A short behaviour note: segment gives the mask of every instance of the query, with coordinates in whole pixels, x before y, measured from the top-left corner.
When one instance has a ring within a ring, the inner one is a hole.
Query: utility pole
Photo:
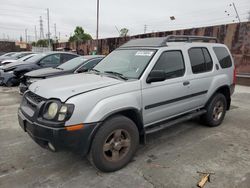
[[[40,23],[40,40],[43,39],[44,39],[44,35],[43,24],[42,16],[40,16],[39,25]]]
[[[116,29],[120,37],[121,33],[120,30],[116,27],[118,26],[115,26]]]
[[[57,38],[56,25],[56,23],[54,23],[54,24],[54,35],[55,41]]]
[[[144,28],[144,35],[147,31],[147,25],[145,23]]]
[[[27,33],[27,27],[25,30],[25,42],[27,43],[28,42]]]
[[[37,41],[37,30],[35,25],[35,41]]]
[[[97,49],[96,50],[98,54],[98,49],[99,45],[98,47],[99,32],[99,0],[97,0],[97,25],[96,34],[97,48],[96,46]]]
[[[50,29],[49,16],[49,8],[47,8],[47,16],[48,30],[48,46],[50,49],[51,44],[50,46]]]
[[[234,3],[234,2],[231,4],[230,5],[231,7],[232,5],[237,16],[237,18],[240,24],[241,22],[241,21],[236,7]]]
[[[58,37],[60,41],[60,31],[59,33],[59,37]]]

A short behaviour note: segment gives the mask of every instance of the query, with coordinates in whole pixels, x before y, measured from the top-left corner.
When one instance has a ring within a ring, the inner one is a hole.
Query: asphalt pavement
[[[214,128],[209,128],[199,124],[197,120],[186,122],[181,124],[175,125],[160,132],[147,136],[147,144],[139,148],[137,153],[132,162],[126,167],[114,173],[102,173],[93,168],[88,161],[76,154],[66,151],[54,153],[38,146],[19,126],[17,118],[17,111],[21,98],[17,91],[17,88],[10,88],[0,87],[0,188],[45,187],[76,187],[97,188],[95,187],[108,188],[114,187],[121,188],[152,188],[150,187],[188,188],[195,187],[200,178],[198,171],[214,173],[211,176],[211,182],[206,183],[205,188],[250,188],[250,87],[237,86],[236,91],[232,99],[232,106],[231,110],[227,112],[224,122],[221,126]]]

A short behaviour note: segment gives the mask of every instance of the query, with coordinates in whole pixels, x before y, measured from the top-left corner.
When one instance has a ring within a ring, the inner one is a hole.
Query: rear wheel
[[[10,87],[14,86],[13,79],[9,79],[6,83],[7,88],[8,87]]]
[[[202,116],[201,118],[202,122],[208,126],[212,127],[219,126],[222,122],[225,116],[226,111],[227,103],[226,99],[224,95],[220,93],[216,93],[210,102],[206,107],[207,113]]]
[[[139,135],[138,130],[134,122],[128,118],[124,116],[115,116],[104,122],[104,123],[100,129],[99,129],[94,138],[89,155],[89,158],[92,164],[98,169],[105,172],[110,172],[118,170],[128,164],[134,155],[136,151],[137,147],[139,143]]]

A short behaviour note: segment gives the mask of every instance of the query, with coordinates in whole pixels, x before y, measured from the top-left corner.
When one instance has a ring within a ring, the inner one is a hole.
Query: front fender
[[[130,87],[126,87],[122,88],[127,91],[122,93],[122,89],[119,85],[102,89],[101,91],[97,90],[89,92],[79,95],[73,97],[67,100],[67,102],[75,105],[74,111],[70,119],[66,122],[65,126],[81,123],[89,123],[100,122],[109,116],[120,111],[125,110],[131,109],[139,111],[141,110],[141,92],[140,88],[139,83],[129,84]]]

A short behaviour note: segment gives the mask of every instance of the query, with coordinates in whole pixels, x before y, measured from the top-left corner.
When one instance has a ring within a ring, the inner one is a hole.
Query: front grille
[[[31,101],[37,104],[41,102],[46,100],[46,99],[30,91],[28,91],[25,96],[26,96],[26,99],[28,97]]]

